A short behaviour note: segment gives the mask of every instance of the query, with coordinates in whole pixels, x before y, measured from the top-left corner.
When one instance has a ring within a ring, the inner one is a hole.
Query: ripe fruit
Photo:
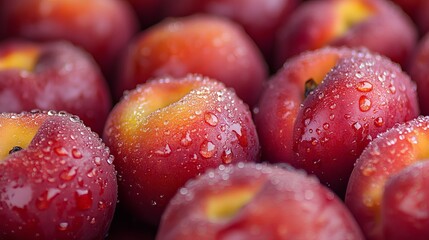
[[[66,42],[50,42],[42,44],[29,42],[14,41],[0,43],[0,112],[14,112],[29,111],[33,109],[52,110],[63,110],[79,116],[85,123],[98,133],[102,132],[106,118],[111,107],[111,99],[107,85],[98,67],[93,61],[91,57],[80,49]]]
[[[5,1],[0,8],[0,36],[11,38],[23,38],[28,40],[48,42],[58,40],[66,40],[83,48],[91,54],[100,65],[104,73],[111,73],[119,53],[125,46],[137,29],[137,21],[131,8],[120,0],[64,0],[60,1],[52,0],[15,0],[13,1]]]
[[[97,135],[81,123],[78,117],[62,112],[56,113],[54,111],[36,112],[11,113],[0,113],[0,133],[2,137],[0,141],[0,239],[102,239],[106,234],[113,216],[117,199],[117,186],[115,170],[112,164],[113,159],[108,150]]]
[[[179,78],[191,73],[196,73],[213,78],[222,82],[227,86],[234,88],[240,98],[250,105],[255,104],[259,96],[262,85],[267,75],[267,70],[260,52],[243,30],[236,24],[223,18],[205,15],[198,15],[174,19],[167,19],[141,33],[130,45],[124,57],[116,88],[116,97],[121,96],[124,90],[132,90],[137,84],[146,82],[149,78],[170,76]]]
[[[425,93],[428,88],[429,90],[429,71],[428,67],[429,61],[429,33],[420,40],[419,44],[415,50],[413,58],[410,60],[409,69],[408,71],[412,80],[416,83],[419,103],[420,109],[422,115],[429,115],[429,95]]]
[[[405,66],[410,55],[415,46],[417,35],[417,31],[408,16],[390,2],[382,0],[342,0],[338,1],[309,1],[301,4],[291,16],[288,22],[279,31],[277,41],[275,66],[280,67],[285,61],[285,60],[306,50],[314,50],[326,46],[366,47],[372,51],[386,56],[395,62]]]
[[[345,48],[325,48],[303,54],[289,60],[279,72],[269,81],[260,99],[259,107],[255,109],[255,123],[257,127],[262,147],[263,159],[273,162],[287,162],[298,168],[302,168],[320,178],[321,182],[330,186],[342,197],[355,161],[369,142],[379,133],[383,132],[392,127],[397,123],[409,120],[417,116],[419,112],[415,87],[408,76],[395,64],[386,58],[379,55],[375,55],[365,50],[352,50]]]
[[[240,24],[249,35],[253,39],[260,49],[268,59],[271,57],[274,43],[274,37],[278,29],[288,18],[300,1],[301,0],[267,0],[263,1],[257,0],[164,0],[165,4],[164,11],[164,15],[169,17],[174,16],[184,16],[199,13],[207,13],[228,18]]]
[[[398,125],[379,136],[371,142],[356,162],[356,165],[351,175],[347,190],[345,202],[354,215],[368,239],[427,239],[429,223],[428,219],[429,211],[427,204],[429,197],[428,189],[429,181],[428,177],[429,167],[427,160],[429,156],[428,146],[429,142],[429,117],[419,117],[408,122]]]
[[[222,165],[190,181],[180,189],[168,206],[162,220],[158,234],[157,239],[280,239],[351,239],[363,239],[359,228],[352,216],[341,201],[330,191],[320,184],[316,178],[308,176],[303,172],[271,165],[237,163],[239,164],[227,166]]]
[[[259,144],[255,128],[248,107],[229,89],[219,82],[196,75],[190,75],[184,78],[164,78],[156,79],[139,86],[124,96],[111,112],[107,121],[103,137],[116,159],[116,165],[118,172],[120,191],[120,201],[129,209],[145,221],[154,225],[158,224],[161,215],[170,199],[185,182],[210,168],[217,167],[218,165],[244,161],[254,162],[259,159]]]

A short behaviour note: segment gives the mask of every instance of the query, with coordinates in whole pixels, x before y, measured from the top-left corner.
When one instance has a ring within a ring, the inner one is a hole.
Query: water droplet
[[[87,177],[91,178],[95,176],[96,174],[96,170],[97,169],[93,168],[87,172]]]
[[[54,152],[59,156],[67,156],[68,154],[67,150],[63,147],[56,147],[55,149],[54,147]]]
[[[98,204],[98,209],[101,210],[106,208],[106,203],[103,201],[99,201]]]
[[[114,158],[114,156],[113,155],[109,155],[108,160],[107,158],[107,162],[109,165],[113,164]]]
[[[180,144],[185,147],[187,147],[191,145],[192,144],[192,140],[190,136],[190,132],[188,131],[185,136],[181,139]]]
[[[366,81],[362,81],[358,83],[357,84],[356,89],[361,92],[368,92],[372,91],[373,87],[373,86],[370,82]]]
[[[43,192],[36,200],[36,207],[41,210],[43,210],[47,209],[50,205],[53,199],[57,196],[58,196],[61,191],[59,189],[55,188],[51,188],[46,191]]]
[[[62,222],[58,224],[57,229],[60,231],[66,231],[68,228],[68,223],[66,222]]]
[[[46,113],[50,116],[56,115],[56,111],[54,110],[50,110]]]
[[[199,153],[205,158],[210,158],[214,155],[216,148],[215,150],[215,146],[212,142],[208,141],[204,141],[201,145],[200,147],[200,151]]]
[[[211,126],[216,126],[218,124],[218,120],[217,116],[210,112],[206,112],[204,118],[206,123],[210,125]]]
[[[69,119],[71,120],[69,121],[76,122],[80,122],[80,118],[78,116],[74,115],[72,117],[71,115]]]
[[[62,180],[69,181],[71,180],[76,176],[77,172],[77,167],[75,166],[67,170],[64,170],[64,171],[60,173],[60,177]]]
[[[375,126],[380,127],[384,125],[384,121],[382,117],[376,117],[378,118],[374,119],[374,122]]]
[[[358,131],[359,130],[363,127],[362,126],[359,122],[356,122],[352,125],[354,129]]]
[[[324,123],[323,125],[323,129],[328,130],[330,126],[329,123]]]
[[[73,157],[76,159],[80,159],[82,158],[82,154],[79,150],[74,148],[71,152]]]
[[[248,146],[248,142],[245,130],[240,124],[236,123],[231,125],[230,128],[232,130],[236,136],[239,142],[239,143],[242,147],[246,147]]]
[[[228,164],[232,162],[233,157],[231,149],[227,149],[224,151],[223,152],[221,156],[222,161],[224,164]]]
[[[396,87],[392,84],[390,84],[388,88],[389,88],[390,93],[395,94],[396,92]]]
[[[165,157],[169,156],[171,153],[172,152],[170,147],[169,144],[166,144],[163,149],[156,150],[155,153],[156,154],[160,156]]]
[[[91,208],[92,204],[92,192],[88,189],[79,189],[75,191],[75,197],[77,208],[81,210],[86,210]]]
[[[357,71],[355,75],[357,78],[361,78],[365,76],[365,74],[363,72],[359,71],[358,72]]]
[[[364,112],[368,111],[371,107],[371,103],[372,104],[369,98],[363,95],[359,99],[359,109]]]
[[[97,157],[94,158],[94,163],[98,166],[102,165],[101,164],[101,158],[97,156]]]

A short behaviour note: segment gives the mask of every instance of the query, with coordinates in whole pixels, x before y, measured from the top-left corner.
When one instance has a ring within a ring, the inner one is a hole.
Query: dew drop
[[[330,124],[328,123],[324,123],[323,125],[323,129],[326,130],[328,130],[330,126]]]
[[[191,145],[192,144],[192,140],[190,136],[190,134],[188,131],[185,136],[180,140],[180,144],[185,147],[187,147]]]
[[[97,156],[97,157],[94,158],[94,163],[98,166],[102,165],[101,164],[101,158]]]
[[[375,173],[376,169],[375,170],[374,166],[370,165],[372,166],[368,166],[363,169],[362,168],[362,173],[363,175],[368,177]]]
[[[170,155],[171,153],[172,152],[170,147],[169,144],[167,144],[163,147],[165,148],[160,149],[155,151],[155,155],[156,154],[159,156],[166,157]]]
[[[374,122],[375,126],[380,127],[384,125],[384,121],[382,117],[376,117],[378,118],[374,119]]]
[[[356,72],[355,76],[360,79],[360,78],[364,77],[365,74],[363,72],[359,71],[357,72]]]
[[[211,126],[216,126],[218,124],[218,120],[217,116],[210,112],[206,112],[208,113],[205,113],[204,119],[207,124]]]
[[[362,127],[362,126],[359,122],[355,122],[352,126],[353,126],[353,128],[357,131],[361,129]]]
[[[215,151],[215,146],[212,142],[208,141],[205,141],[201,144],[199,153],[205,158],[210,158],[214,155]]]
[[[80,118],[78,116],[74,115],[72,117],[71,115],[69,119],[71,120],[69,121],[76,122],[74,123],[80,122]]]
[[[370,82],[366,81],[362,81],[358,83],[357,84],[356,89],[361,92],[368,92],[372,91],[373,87],[373,86]]]
[[[74,148],[71,152],[73,157],[76,159],[80,159],[82,158],[82,154],[79,150]]]
[[[60,177],[62,180],[69,181],[71,180],[76,176],[77,172],[77,167],[75,166],[67,170],[65,170],[60,173]]]
[[[62,222],[58,224],[57,229],[60,231],[66,231],[68,229],[68,225],[70,225],[66,222]]]
[[[113,155],[109,155],[108,160],[107,158],[107,162],[109,165],[113,164],[114,158],[114,156]]]
[[[224,151],[223,152],[221,156],[222,161],[224,164],[228,164],[232,162],[233,157],[231,149],[227,149]]]
[[[75,196],[76,204],[77,208],[81,210],[86,210],[91,208],[92,204],[92,192],[88,189],[77,189],[75,192]]]
[[[106,208],[106,203],[103,201],[99,201],[98,204],[98,209],[101,210]]]
[[[96,174],[96,170],[97,169],[93,168],[87,172],[87,177],[91,178],[95,176]]]
[[[361,96],[359,99],[359,109],[364,112],[368,111],[371,107],[371,103],[372,104],[369,98],[365,96]]]
[[[42,193],[36,200],[36,206],[39,210],[43,210],[47,209],[50,205],[53,199],[57,196],[58,196],[61,191],[62,190],[60,190],[56,188],[50,188]]]
[[[56,147],[55,149],[54,147],[54,152],[59,156],[67,156],[68,154],[67,150],[63,147]]]
[[[239,143],[242,147],[246,147],[248,146],[248,142],[246,134],[245,129],[243,129],[241,125],[237,123],[231,125],[230,128],[234,133],[236,136],[239,142]]]

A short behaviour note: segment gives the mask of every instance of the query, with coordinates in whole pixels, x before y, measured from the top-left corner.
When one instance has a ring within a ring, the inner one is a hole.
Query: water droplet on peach
[[[92,192],[88,189],[77,189],[75,192],[75,199],[77,208],[81,210],[86,210],[91,208],[92,204]]]
[[[204,119],[207,124],[211,126],[216,126],[218,123],[218,119],[216,115],[210,112],[206,112],[204,116]]]
[[[93,168],[87,172],[87,177],[91,178],[95,176],[96,174],[96,170],[97,169]]]
[[[74,148],[71,152],[73,157],[76,159],[80,159],[82,158],[82,154],[79,150]]]
[[[192,144],[192,140],[190,136],[190,132],[188,131],[184,137],[180,140],[180,144],[185,147],[187,147],[191,145]]]
[[[113,164],[114,158],[114,156],[113,155],[109,155],[108,160],[107,158],[107,162],[109,165]]]
[[[36,206],[39,210],[43,210],[47,209],[50,205],[53,199],[57,196],[58,196],[61,191],[62,190],[60,190],[56,188],[50,188],[42,193],[36,200]]]
[[[62,180],[69,181],[71,180],[76,176],[77,172],[77,167],[75,166],[70,168],[66,170],[65,170],[60,173],[60,177]]]
[[[170,155],[172,151],[169,145],[170,144],[166,144],[163,148],[155,151],[155,155],[156,154],[159,156],[166,157]]]
[[[54,147],[54,152],[59,156],[67,156],[68,154],[67,150],[63,147],[56,147],[55,149]]]
[[[324,123],[323,125],[323,129],[326,130],[328,130],[330,126],[330,124],[328,123]]]
[[[58,224],[57,229],[60,231],[66,231],[68,229],[68,225],[70,225],[66,222],[62,222]]]
[[[370,82],[366,81],[362,81],[358,83],[357,84],[356,89],[361,92],[368,92],[372,91],[373,87],[373,86]]]
[[[98,166],[102,165],[101,164],[101,158],[97,156],[97,157],[94,158],[94,163]]]
[[[232,162],[233,157],[231,149],[227,149],[224,151],[223,152],[221,156],[222,161],[224,164],[228,164]]]
[[[208,141],[205,141],[201,144],[199,153],[205,158],[210,158],[214,155],[216,148],[215,150],[215,146],[212,142]]]
[[[359,109],[364,112],[368,111],[371,107],[372,104],[369,98],[363,95],[359,99]]]
[[[236,136],[239,142],[239,143],[242,147],[246,147],[248,146],[248,142],[246,134],[246,130],[239,124],[237,123],[230,125],[230,128]]]
[[[384,125],[384,121],[382,117],[378,117],[374,119],[374,122],[375,126],[380,127]]]

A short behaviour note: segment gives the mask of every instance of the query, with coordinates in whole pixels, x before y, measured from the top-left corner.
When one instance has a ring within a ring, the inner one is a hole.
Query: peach
[[[0,8],[0,36],[7,37],[17,37],[35,41],[43,41],[66,40],[83,48],[90,53],[100,65],[104,73],[111,73],[112,69],[119,54],[137,30],[137,21],[134,13],[130,7],[121,0],[64,0],[60,1],[52,0],[16,0],[12,1],[6,1]]]
[[[267,59],[271,59],[275,35],[278,29],[288,18],[291,13],[302,0],[266,0],[264,1],[256,0],[172,0],[165,0],[164,16],[184,16],[199,13],[207,13],[226,17],[240,24],[255,42],[264,54]]]
[[[423,115],[429,115],[429,97],[427,93],[426,95],[426,90],[429,89],[429,71],[428,67],[429,61],[429,33],[420,40],[419,44],[415,50],[414,55],[410,61],[410,63],[408,71],[412,80],[416,82],[417,88],[418,98],[421,111]]]
[[[275,66],[279,67],[289,58],[301,52],[308,50],[314,50],[326,46],[366,47],[372,51],[386,56],[405,67],[417,40],[417,32],[412,22],[405,13],[388,1],[380,0],[335,0],[333,1],[309,1],[301,4],[291,16],[289,20],[279,31],[276,45],[276,49]]]
[[[138,216],[144,221],[154,225],[158,224],[162,213],[170,199],[185,182],[210,168],[216,167],[221,164],[226,164],[238,162],[254,162],[259,160],[259,142],[249,108],[229,89],[219,82],[197,75],[190,75],[183,78],[163,78],[155,79],[139,86],[124,96],[111,112],[106,123],[103,138],[116,158],[116,166],[118,171],[120,199],[131,212]]]
[[[287,162],[298,168],[302,168],[320,178],[321,182],[330,187],[341,196],[344,194],[354,163],[368,143],[380,133],[392,127],[397,123],[409,120],[417,116],[419,112],[415,85],[399,66],[386,58],[363,49],[359,50],[353,50],[345,48],[324,48],[318,50],[307,52],[290,59],[269,81],[261,97],[258,107],[254,109],[255,115],[255,121],[261,142],[263,159],[272,162]]]
[[[267,70],[261,54],[248,35],[236,24],[226,19],[207,15],[198,15],[175,19],[168,19],[142,32],[130,45],[124,57],[116,86],[116,97],[121,96],[124,90],[133,89],[137,84],[146,82],[149,78],[170,76],[175,77],[183,77],[190,73],[196,73],[213,78],[224,83],[226,86],[234,88],[240,98],[250,105],[255,104],[259,96],[262,85],[267,75]]]
[[[426,239],[427,237],[429,223],[428,219],[429,211],[427,204],[429,200],[429,195],[427,188],[429,181],[427,177],[428,167],[427,160],[429,156],[428,146],[429,142],[429,117],[419,117],[410,121],[401,124],[381,134],[371,142],[356,162],[356,165],[351,175],[347,190],[345,202],[362,228],[367,239],[403,239],[407,238],[418,239]]]
[[[0,132],[2,137],[0,141],[0,239],[103,239],[107,233],[114,214],[117,198],[117,181],[113,161],[113,157],[100,138],[80,121],[78,117],[62,112],[49,111],[45,112],[34,111],[19,113],[0,113]]]
[[[168,206],[161,223],[158,234],[157,239],[285,239],[342,239],[363,239],[360,229],[351,215],[342,202],[329,190],[320,184],[316,177],[311,177],[301,171],[277,166],[238,163],[239,164],[227,166],[221,165],[217,169],[208,171],[202,175],[190,181],[180,189]]]
[[[0,112],[14,112],[29,111],[33,109],[52,110],[63,110],[79,116],[83,121],[95,131],[101,134],[103,130],[105,121],[112,105],[111,98],[107,84],[98,66],[86,52],[66,42],[58,42],[38,43],[18,41],[0,42]]]

